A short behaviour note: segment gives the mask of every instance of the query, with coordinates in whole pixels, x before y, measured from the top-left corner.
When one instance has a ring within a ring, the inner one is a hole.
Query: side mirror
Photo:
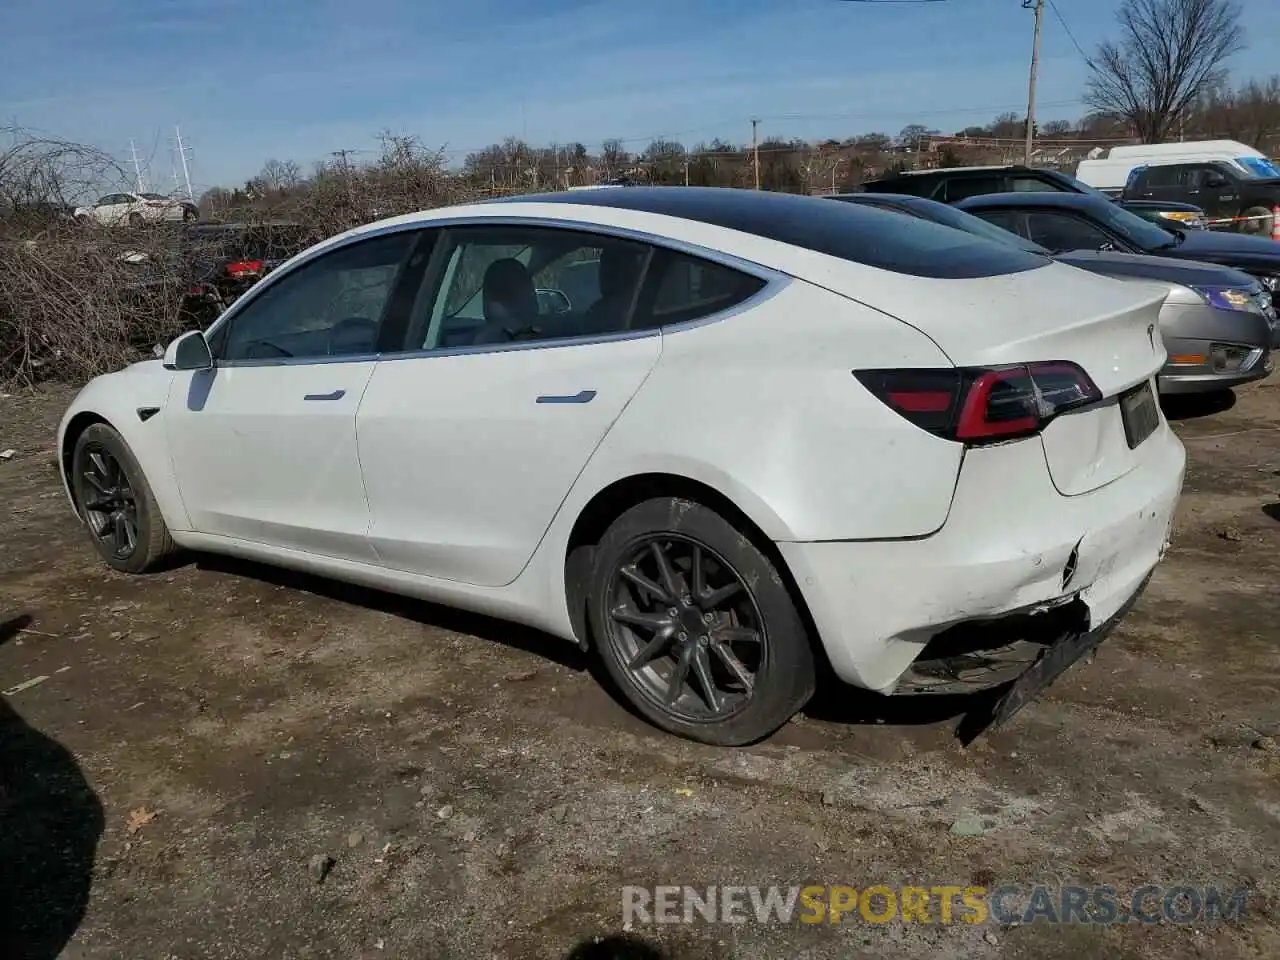
[[[541,288],[536,291],[540,314],[560,315],[568,313],[572,310],[572,305],[567,295],[562,290],[551,288]]]
[[[213,367],[213,358],[207,341],[201,331],[188,331],[171,342],[164,352],[163,365],[166,370],[207,370]]]

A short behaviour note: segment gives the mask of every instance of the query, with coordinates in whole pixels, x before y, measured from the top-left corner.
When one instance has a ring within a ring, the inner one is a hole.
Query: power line
[[[1058,8],[1054,0],[1048,0],[1049,6],[1055,17],[1065,32],[1077,51],[1088,65],[1092,65],[1091,59],[1082,47],[1075,37]]]

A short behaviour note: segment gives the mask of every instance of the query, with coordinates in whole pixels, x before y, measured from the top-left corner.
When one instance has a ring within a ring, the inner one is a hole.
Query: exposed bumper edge
[[[993,707],[991,724],[997,727],[1007,723],[1025,706],[1074,664],[1099,646],[1126,615],[1145,590],[1152,576],[1149,572],[1122,606],[1101,624],[1086,631],[1064,636],[1044,652],[1040,658],[1023,672]]]
[[[1245,373],[1209,374],[1193,374],[1161,373],[1158,377],[1158,390],[1161,395],[1179,395],[1214,392],[1230,389],[1266,378],[1271,372],[1271,365],[1258,364],[1258,367]]]

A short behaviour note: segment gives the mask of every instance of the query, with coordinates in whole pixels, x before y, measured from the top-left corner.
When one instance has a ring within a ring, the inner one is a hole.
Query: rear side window
[[[1018,236],[1022,236],[1022,215],[1016,211],[995,209],[978,211],[976,216],[986,222]]]
[[[731,308],[755,295],[765,286],[765,281],[732,268],[696,257],[670,251],[659,251],[652,267],[654,274],[652,298],[647,310],[642,306],[634,327],[665,326],[699,319]]]
[[[1188,168],[1173,165],[1147,167],[1138,181],[1145,186],[1159,188],[1179,186],[1180,179],[1179,172],[1185,172]],[[1185,177],[1182,182],[1185,186]]]
[[[1004,188],[1004,181],[1002,177],[996,176],[956,178],[946,182],[945,201],[951,203],[973,196],[1002,192]]]
[[[1038,177],[1026,176],[1014,176],[1012,180],[1012,191],[1017,192],[1065,192],[1056,184]]]

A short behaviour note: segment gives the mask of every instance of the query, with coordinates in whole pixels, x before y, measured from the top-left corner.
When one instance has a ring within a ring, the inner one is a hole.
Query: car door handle
[[[582,390],[576,394],[570,395],[541,395],[536,398],[536,403],[542,404],[547,403],[559,403],[582,404],[588,403],[596,397],[596,391],[592,390]]]
[[[305,395],[304,400],[313,401],[338,400],[345,396],[345,390],[341,389],[336,389],[329,393],[313,394],[309,394]]]

